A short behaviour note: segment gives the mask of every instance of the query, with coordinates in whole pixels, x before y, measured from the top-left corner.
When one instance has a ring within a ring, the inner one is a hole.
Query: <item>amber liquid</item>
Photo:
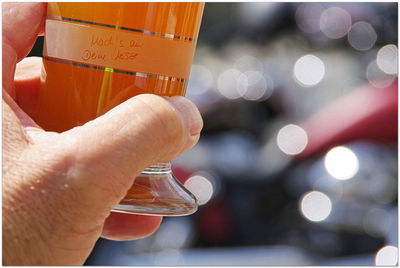
[[[37,121],[37,123],[46,130],[60,132],[85,123],[105,113],[113,107],[138,94],[149,93],[166,96],[185,95],[188,77],[177,77],[180,79],[166,79],[164,73],[153,73],[146,77],[134,75],[137,70],[133,68],[126,70],[130,74],[117,72],[106,66],[99,66],[104,68],[95,68],[72,63],[59,62],[44,58],[43,64]],[[124,27],[137,30],[135,34],[158,33],[170,36],[182,37],[184,38],[173,42],[196,42],[202,15],[204,3],[76,3],[48,3],[48,19],[68,18],[77,22],[82,21],[95,23],[87,27],[101,28],[105,25],[115,25],[115,32]],[[151,199],[152,195],[149,191],[150,180],[141,178],[129,191],[126,197],[140,199]],[[158,62],[149,57],[145,64],[150,68],[152,64],[156,64],[158,68],[168,70],[173,62]],[[172,57],[183,57],[175,51],[163,51],[165,47],[155,47],[165,53],[174,53]],[[65,42],[62,40],[47,40],[45,35],[45,42]],[[192,58],[187,59],[191,64]],[[161,80],[158,76],[165,77]]]

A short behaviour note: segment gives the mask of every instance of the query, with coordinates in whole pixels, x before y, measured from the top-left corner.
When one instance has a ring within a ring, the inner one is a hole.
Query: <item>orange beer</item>
[[[37,121],[44,129],[54,131],[64,131],[93,119],[122,102],[136,95],[144,93],[152,93],[165,96],[184,95],[186,88],[201,20],[204,3],[64,3],[48,3],[44,52],[44,64],[39,101],[39,108]]]
[[[101,3],[65,2],[63,3],[48,3],[41,83],[37,123],[46,130],[61,132],[82,124],[103,114],[120,103],[138,94],[149,93],[165,96],[184,95],[187,85],[201,20],[204,4],[196,2],[156,3]],[[148,179],[138,178],[127,194],[130,198],[152,198]]]

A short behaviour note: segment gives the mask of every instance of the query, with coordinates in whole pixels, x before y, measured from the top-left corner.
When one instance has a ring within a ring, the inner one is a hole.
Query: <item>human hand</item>
[[[193,103],[182,97],[164,98],[153,95],[140,95],[130,99],[100,117],[81,126],[62,133],[46,132],[36,125],[29,115],[34,115],[39,84],[39,72],[41,61],[33,60],[21,62],[18,69],[14,86],[14,72],[16,64],[28,54],[39,33],[43,32],[46,5],[42,3],[3,3],[3,109],[3,162],[3,265],[81,265],[89,255],[97,239],[101,236],[109,239],[124,240],[145,237],[157,229],[161,221],[161,217],[110,213],[111,209],[123,198],[134,179],[142,170],[154,163],[168,161],[189,149],[198,141],[203,120]]]

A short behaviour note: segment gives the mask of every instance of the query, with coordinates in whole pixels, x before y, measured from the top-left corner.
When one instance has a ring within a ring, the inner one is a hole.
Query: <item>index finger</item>
[[[3,59],[2,61],[3,87],[10,96],[15,98],[15,92],[13,86],[13,81],[16,64],[26,56],[32,48],[39,33],[43,32],[47,5],[46,3],[2,3],[2,32],[3,42],[2,51]]]

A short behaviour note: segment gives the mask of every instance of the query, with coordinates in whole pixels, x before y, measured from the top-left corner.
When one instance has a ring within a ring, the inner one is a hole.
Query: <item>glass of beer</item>
[[[147,2],[98,3],[68,2],[58,3],[50,2],[48,6],[43,53],[43,63],[37,123],[46,130],[61,132],[83,124],[105,113],[120,103],[138,94],[149,93],[165,96],[184,95],[187,85],[204,7],[204,3],[194,2]],[[156,215],[186,215],[197,211],[197,202],[194,196],[178,182],[172,173],[170,163],[155,163],[139,175],[125,197],[112,211],[124,213]]]

